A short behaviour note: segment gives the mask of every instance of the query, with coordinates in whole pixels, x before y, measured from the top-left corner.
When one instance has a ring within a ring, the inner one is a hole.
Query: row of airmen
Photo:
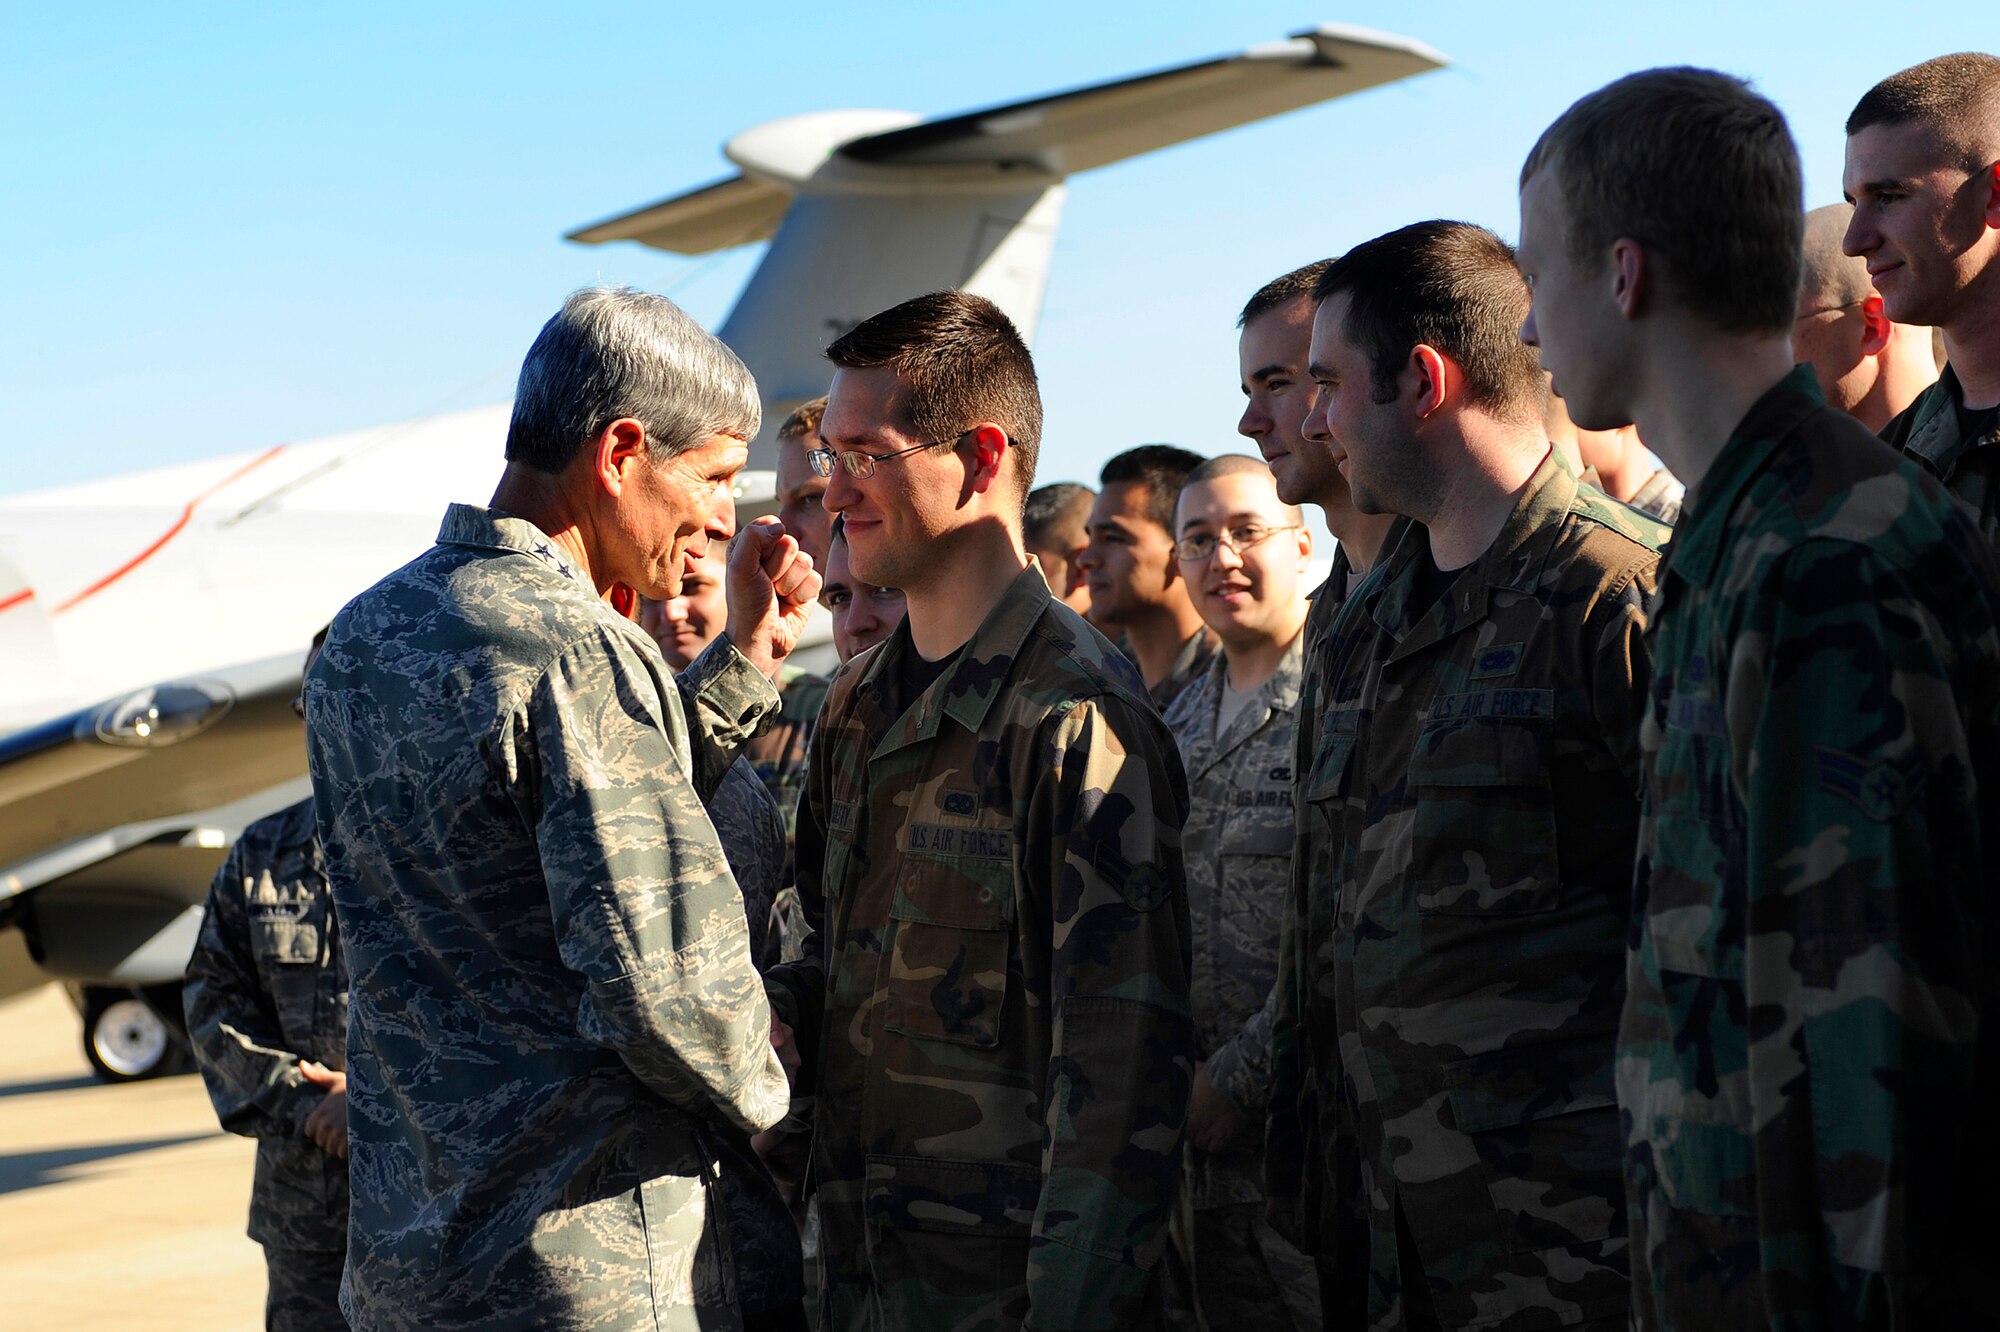
[[[2000,59],[1962,54],[1885,79],[1849,118],[1846,205],[1802,216],[1797,153],[1778,111],[1735,79],[1690,69],[1634,74],[1582,100],[1545,133],[1522,171],[1520,248],[1464,222],[1417,223],[1272,281],[1243,309],[1239,347],[1252,459],[1145,446],[1111,460],[1098,490],[1031,486],[1042,420],[1031,358],[1006,316],[977,296],[938,292],[871,317],[831,345],[832,389],[780,429],[780,518],[733,531],[726,491],[757,425],[756,388],[728,352],[661,298],[601,289],[574,295],[528,353],[495,501],[451,510],[436,548],[348,605],[318,648],[304,695],[317,800],[249,830],[219,876],[188,987],[189,1024],[223,1124],[261,1138],[251,1232],[270,1256],[273,1327],[800,1327],[804,1218],[820,1327],[1684,1328],[1982,1326],[1973,1207],[1996,1180],[1975,1114],[1994,1071],[1981,887],[2000,780],[2000,532],[1992,483],[2000,436]],[[814,598],[831,612],[842,668],[829,682],[783,664]],[[1340,541],[1330,577],[1307,599],[1309,503]]]

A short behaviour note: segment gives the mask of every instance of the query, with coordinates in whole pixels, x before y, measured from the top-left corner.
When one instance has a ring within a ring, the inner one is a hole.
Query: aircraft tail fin
[[[633,210],[568,233],[567,239],[592,244],[629,239],[659,249],[688,254],[701,254],[771,239],[791,200],[791,192],[782,186],[740,173],[732,177]]]

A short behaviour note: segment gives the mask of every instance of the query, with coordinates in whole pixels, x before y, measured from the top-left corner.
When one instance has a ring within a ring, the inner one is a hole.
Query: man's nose
[[[1216,567],[1239,569],[1243,567],[1242,553],[1226,542],[1218,541],[1211,558]]]
[[[1099,562],[1096,552],[1095,542],[1084,544],[1074,557],[1074,564],[1080,570],[1088,570],[1096,567]]]
[[[1842,246],[1843,254],[1849,257],[1863,257],[1880,243],[1872,227],[1864,223],[1862,210],[1857,208],[1850,217],[1850,222],[1843,235]]]
[[[1237,428],[1240,435],[1255,440],[1271,432],[1272,424],[1270,414],[1264,411],[1253,396],[1249,401],[1239,419]]]
[[[1520,329],[1521,340],[1527,345],[1539,348],[1539,341],[1534,308],[1531,303],[1530,309]]]
[[[822,510],[832,513],[839,513],[851,506],[858,494],[854,480],[844,466],[836,464],[825,491],[821,497]]]
[[[1302,424],[1301,430],[1304,438],[1315,443],[1324,443],[1330,440],[1330,432],[1326,423],[1326,414],[1325,394],[1320,399],[1307,414]]]

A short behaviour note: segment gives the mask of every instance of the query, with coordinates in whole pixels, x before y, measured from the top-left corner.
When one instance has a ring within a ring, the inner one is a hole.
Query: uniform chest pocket
[[[249,929],[253,953],[261,963],[281,965],[310,965],[320,961],[321,937],[318,923],[306,901],[267,902],[253,899],[250,904]]]
[[[976,856],[934,858],[904,856],[892,905],[893,939],[887,950],[883,1000],[885,1028],[911,1037],[990,1048],[998,1045],[1007,990],[1014,904],[1012,859]]]
[[[1408,782],[1413,809],[1411,878],[1420,915],[1490,915],[1530,913],[1554,909],[1560,902],[1554,808],[1550,772],[1553,723],[1549,717],[1435,721],[1423,729],[1410,758]]]

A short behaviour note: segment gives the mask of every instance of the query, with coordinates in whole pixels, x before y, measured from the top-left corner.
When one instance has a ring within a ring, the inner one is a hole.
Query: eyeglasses
[[[1280,532],[1300,530],[1300,525],[1267,526],[1248,524],[1227,530],[1221,534],[1201,533],[1181,538],[1175,545],[1174,552],[1179,561],[1193,563],[1210,559],[1220,545],[1239,555]]]
[[[865,479],[873,475],[880,463],[893,460],[918,451],[956,444],[972,431],[968,429],[953,437],[918,444],[886,454],[877,455],[858,450],[835,451],[827,446],[810,451],[807,456],[813,472],[822,477],[832,477],[836,463],[843,467],[851,478]]]
[[[1832,306],[1818,307],[1804,312],[1795,316],[1795,323],[1803,321],[1821,314],[1839,312],[1851,309],[1866,303],[1867,297],[1862,299]]]

